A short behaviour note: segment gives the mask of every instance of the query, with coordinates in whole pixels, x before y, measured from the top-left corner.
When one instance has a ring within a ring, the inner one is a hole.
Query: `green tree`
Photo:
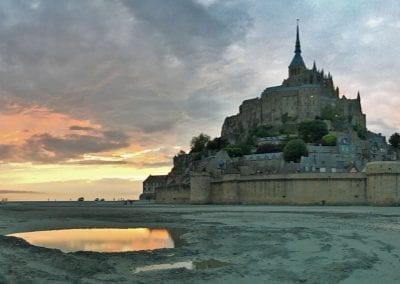
[[[298,129],[300,137],[306,142],[309,143],[315,143],[320,141],[322,137],[328,133],[327,125],[321,120],[309,120],[299,123]]]
[[[206,148],[209,150],[219,150],[225,148],[229,144],[224,138],[220,137],[217,137],[212,140],[211,140],[207,143]]]
[[[225,149],[230,157],[240,157],[251,153],[251,150],[249,146],[245,144],[238,144],[234,145],[230,145],[225,148]]]
[[[399,149],[400,149],[400,134],[396,132],[390,136],[389,141],[389,142],[394,148]]]
[[[202,133],[200,135],[192,138],[190,143],[191,149],[190,153],[199,153],[205,150],[206,146],[210,140],[210,136]]]
[[[339,109],[338,108],[333,106],[328,105],[324,107],[323,107],[321,111],[321,118],[324,120],[328,120],[333,121],[337,119],[337,118],[341,116],[341,113]]]
[[[281,122],[284,124],[288,122],[290,118],[288,114],[289,113],[283,113],[285,114],[281,115]]]
[[[367,137],[367,130],[366,128],[361,126],[360,124],[355,124],[357,125],[353,125],[353,130],[357,132],[357,134],[360,139],[365,140]]]
[[[178,158],[182,156],[186,155],[186,152],[182,150],[180,150],[174,157],[174,158]]]
[[[266,153],[272,153],[281,152],[282,150],[282,145],[280,144],[276,144],[267,143],[259,145],[258,144],[256,152],[257,154]]]
[[[327,146],[334,146],[336,145],[336,141],[337,139],[336,135],[332,134],[333,133],[329,133],[325,135],[322,138],[322,145]]]
[[[277,133],[274,133],[273,128],[273,126],[269,125],[260,125],[256,127],[252,129],[251,128],[250,134],[251,136],[260,137],[258,138],[274,136]]]
[[[288,162],[292,161],[295,162],[299,162],[301,158],[301,156],[308,156],[308,152],[307,147],[305,143],[302,139],[295,139],[289,141],[284,148],[283,151],[284,160]]]

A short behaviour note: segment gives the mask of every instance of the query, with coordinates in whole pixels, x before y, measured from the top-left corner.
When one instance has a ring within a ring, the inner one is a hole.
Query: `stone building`
[[[140,196],[140,200],[154,200],[155,198],[155,194],[156,188],[165,186],[166,184],[167,179],[167,175],[149,175],[143,182],[143,192]]]
[[[323,69],[318,70],[314,61],[312,69],[307,68],[301,55],[301,48],[299,34],[299,27],[297,26],[294,56],[288,68],[288,78],[284,79],[281,85],[267,88],[262,92],[260,97],[246,100],[240,105],[238,114],[225,119],[222,129],[221,136],[232,144],[244,142],[252,128],[263,125],[279,126],[284,123],[295,124],[308,119],[314,119],[321,116],[326,107],[330,107],[334,108],[340,112],[341,117],[346,118],[346,124],[351,125],[356,125],[363,130],[366,126],[366,116],[362,113],[360,95],[358,94],[356,99],[348,99],[344,96],[340,97],[339,88],[334,85],[333,79],[330,73],[326,74]]]

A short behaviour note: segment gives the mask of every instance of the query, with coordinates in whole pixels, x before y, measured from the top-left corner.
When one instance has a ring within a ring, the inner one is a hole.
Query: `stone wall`
[[[158,203],[167,203],[174,204],[189,203],[190,201],[190,186],[186,185],[179,184],[177,185],[168,186],[156,188],[155,193],[155,202]]]
[[[239,174],[226,174],[218,178],[212,178],[208,172],[192,173],[190,181],[190,187],[181,185],[172,186],[156,189],[156,203],[223,204],[264,204],[287,205],[367,205],[400,206],[400,162],[373,162],[367,164],[366,173],[303,173],[289,174],[255,175],[243,176]]]
[[[400,205],[400,162],[372,162],[367,164],[366,172],[368,177],[367,184],[368,202],[373,205],[381,205],[385,206],[392,205]]]
[[[210,199],[210,187],[211,177],[209,173],[205,172],[202,172],[198,173],[193,173],[190,178],[191,189],[190,192],[190,202],[193,204],[201,204],[214,203]]]
[[[209,202],[217,204],[226,204],[230,203],[245,204],[276,204],[299,205],[354,205],[367,203],[366,182],[366,177],[364,173],[317,173],[303,174],[251,176],[227,175],[220,179],[211,181],[210,188]]]

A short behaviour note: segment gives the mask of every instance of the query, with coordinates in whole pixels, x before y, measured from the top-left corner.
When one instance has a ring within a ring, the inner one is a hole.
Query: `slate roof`
[[[150,175],[142,182],[145,183],[165,183],[167,178],[167,175]]]
[[[298,52],[293,58],[289,66],[289,67],[296,66],[305,66],[305,64],[303,60],[301,55]]]

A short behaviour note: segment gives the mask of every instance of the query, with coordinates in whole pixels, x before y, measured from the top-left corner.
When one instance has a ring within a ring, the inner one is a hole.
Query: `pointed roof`
[[[301,49],[299,36],[299,32],[298,19],[297,20],[296,35],[295,51],[295,53],[301,53]]]
[[[299,20],[297,19],[296,35],[295,52],[294,50],[295,55],[292,60],[289,66],[289,67],[298,66],[305,66],[304,62],[301,56],[301,48],[299,36],[299,27],[298,22]]]

